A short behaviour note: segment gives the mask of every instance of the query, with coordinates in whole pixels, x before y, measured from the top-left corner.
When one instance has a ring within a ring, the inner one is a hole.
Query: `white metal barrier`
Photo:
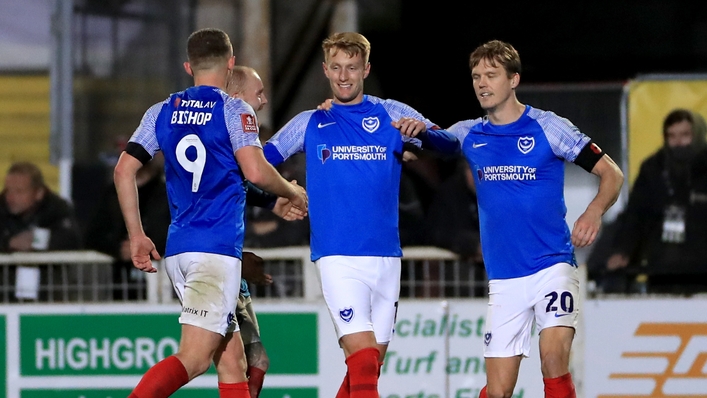
[[[0,254],[0,302],[40,301],[49,302],[71,302],[112,301],[112,257],[95,251],[56,251],[54,252],[19,252],[8,254]]]

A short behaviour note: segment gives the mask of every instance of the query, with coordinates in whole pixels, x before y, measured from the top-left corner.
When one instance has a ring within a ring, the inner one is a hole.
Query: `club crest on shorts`
[[[339,315],[342,320],[347,323],[348,323],[352,320],[354,316],[354,312],[353,308],[349,307],[350,308],[345,308],[341,310],[339,310]]]
[[[367,132],[372,133],[376,131],[380,125],[380,120],[376,117],[367,117],[362,119],[362,126]]]
[[[233,312],[229,312],[227,316],[227,325],[233,324],[235,316]]]
[[[518,148],[523,154],[527,154],[528,153],[533,149],[535,144],[534,137],[520,137],[518,140]]]
[[[492,338],[492,333],[490,332],[486,332],[484,335],[484,343],[487,347],[489,345]]]

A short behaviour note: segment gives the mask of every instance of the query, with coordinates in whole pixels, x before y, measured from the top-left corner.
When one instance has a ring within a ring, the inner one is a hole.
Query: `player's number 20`
[[[184,169],[192,174],[192,181],[191,192],[198,192],[206,161],[206,149],[198,136],[194,134],[189,134],[182,138],[179,142],[176,148],[176,156],[179,163]],[[196,157],[193,161],[188,159],[186,153],[190,147],[194,147],[196,150]]]
[[[568,313],[572,313],[574,308],[574,300],[572,294],[569,292],[565,291],[560,294],[557,292],[552,292],[544,297],[550,298],[546,308],[546,312],[550,312],[557,311],[558,307],[555,305],[557,302],[562,310]]]

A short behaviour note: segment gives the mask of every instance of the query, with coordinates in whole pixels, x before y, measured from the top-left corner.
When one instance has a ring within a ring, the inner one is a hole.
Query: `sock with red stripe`
[[[178,358],[174,356],[169,356],[156,364],[145,373],[138,384],[129,396],[129,398],[166,398],[168,397],[189,381],[189,376],[184,366]]]
[[[576,394],[575,387],[572,380],[571,373],[555,378],[543,378],[544,386],[545,398],[576,398]]]
[[[258,367],[250,366],[248,369],[247,373],[249,377],[248,381],[248,385],[250,393],[250,398],[258,398],[264,382],[264,377],[266,372]]]
[[[346,360],[350,384],[349,393],[350,398],[379,398],[378,390],[379,350],[374,347],[370,347],[358,351],[350,355]]]
[[[250,398],[248,383],[247,381],[237,383],[224,383],[220,382],[218,383],[219,397],[222,398]]]

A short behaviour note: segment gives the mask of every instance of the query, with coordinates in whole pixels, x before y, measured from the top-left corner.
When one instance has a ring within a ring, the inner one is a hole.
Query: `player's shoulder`
[[[224,107],[227,111],[237,113],[244,113],[255,114],[254,109],[245,101],[240,98],[236,98],[226,95],[223,97],[224,103]]]
[[[413,109],[409,105],[400,101],[393,99],[385,99],[372,95],[366,94],[363,100],[375,105],[379,104],[383,106],[386,110],[397,109],[401,109],[406,108]]]
[[[484,120],[483,116],[478,118],[463,120],[455,123],[446,130],[452,132],[470,132],[473,128],[477,127],[477,128],[481,127],[482,123]]]
[[[564,117],[558,115],[552,111],[544,110],[529,106],[528,117],[535,120],[544,128],[551,128],[565,130],[576,130],[576,128],[570,120]]]

